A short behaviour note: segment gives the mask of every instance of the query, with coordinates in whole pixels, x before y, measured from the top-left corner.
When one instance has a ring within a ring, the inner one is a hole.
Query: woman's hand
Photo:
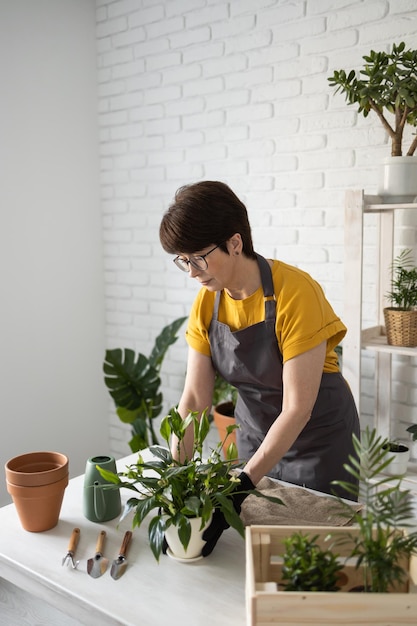
[[[212,552],[224,530],[229,529],[229,524],[226,520],[223,513],[219,509],[215,509],[214,511],[212,520],[209,527],[204,532],[202,537],[206,542],[202,550],[202,556],[208,556]],[[239,475],[240,483],[236,489],[237,493],[229,495],[236,513],[240,514],[242,504],[251,491],[255,489],[255,486],[246,473],[243,470]]]
[[[191,412],[197,412],[201,414],[204,409],[211,410],[214,386],[215,372],[213,368],[211,358],[198,352],[189,347],[188,354],[186,377],[183,392],[178,407],[178,411],[181,415],[183,419]],[[192,452],[193,440],[193,430],[192,426],[187,431],[186,436],[182,443],[182,449],[180,453],[180,459],[178,459],[178,441],[174,437],[171,446],[171,450],[173,457],[177,460],[182,460],[186,457],[189,458]]]

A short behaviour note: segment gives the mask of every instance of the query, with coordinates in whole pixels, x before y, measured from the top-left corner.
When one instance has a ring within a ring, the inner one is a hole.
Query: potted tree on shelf
[[[335,87],[335,93],[340,92],[344,94],[348,104],[357,104],[359,113],[366,117],[372,110],[388,134],[391,141],[391,157],[384,159],[383,175],[379,190],[379,194],[394,196],[417,195],[417,157],[413,156],[417,147],[417,135],[412,139],[405,156],[403,156],[403,148],[404,132],[407,126],[415,128],[417,124],[417,50],[406,49],[405,42],[393,44],[391,52],[371,50],[368,55],[363,56],[364,64],[359,73],[354,70],[336,70],[328,79],[330,86]]]
[[[280,499],[262,494],[255,489],[247,492],[241,489],[238,469],[242,466],[237,459],[223,459],[221,453],[222,441],[212,450],[207,459],[203,459],[203,445],[211,427],[205,410],[199,420],[197,414],[192,412],[183,420],[175,408],[161,421],[160,433],[168,446],[173,434],[177,437],[179,453],[188,426],[194,429],[194,440],[192,456],[181,461],[175,460],[169,448],[156,445],[150,448],[153,458],[147,461],[139,454],[137,462],[127,467],[124,472],[114,473],[98,468],[103,477],[112,485],[106,485],[102,488],[127,488],[135,493],[127,502],[123,517],[133,512],[133,528],[140,526],[151,511],[155,512],[147,527],[150,546],[155,558],[159,560],[166,539],[172,556],[187,560],[198,557],[204,544],[201,538],[202,532],[210,522],[215,509],[221,509],[228,524],[244,536],[244,528],[243,523],[229,496],[244,493],[266,498],[274,503],[283,504]],[[195,534],[198,535],[196,553],[191,550]],[[170,530],[175,530],[175,540],[171,543]],[[174,552],[178,543],[181,548],[181,554]]]
[[[391,283],[391,291],[386,295],[387,299],[391,302],[392,306],[384,308],[384,314],[388,344],[393,345],[407,347],[413,347],[417,346],[417,268],[413,263],[412,250],[405,248],[394,260],[391,267],[392,274]]]
[[[168,349],[178,338],[178,330],[187,318],[182,316],[163,328],[161,332],[157,337],[149,358],[140,353],[136,354],[132,349],[127,348],[123,349],[117,348],[106,351],[103,367],[105,375],[104,381],[115,404],[118,417],[123,423],[130,424],[132,437],[129,443],[132,452],[136,452],[158,442],[153,424],[153,420],[161,414],[163,397],[160,387],[161,383],[160,372],[165,355]]]

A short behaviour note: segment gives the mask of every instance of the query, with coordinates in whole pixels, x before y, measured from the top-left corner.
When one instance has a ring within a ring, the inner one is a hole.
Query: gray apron
[[[236,432],[239,458],[246,461],[255,453],[271,426],[282,410],[282,387],[283,359],[279,349],[275,331],[276,305],[271,269],[267,261],[257,254],[265,302],[265,320],[233,333],[228,326],[218,321],[218,314],[221,292],[216,293],[213,315],[209,330],[209,338],[213,365],[223,378],[236,387],[239,393],[235,413],[236,420],[240,427]],[[352,437],[353,432],[359,437],[359,420],[352,394],[341,373],[323,373],[317,399],[310,419],[291,448],[268,474],[272,477],[327,493],[332,493],[351,498],[340,488],[330,484],[334,480],[352,481],[352,477],[343,468],[343,464],[348,462],[348,455],[353,454]]]

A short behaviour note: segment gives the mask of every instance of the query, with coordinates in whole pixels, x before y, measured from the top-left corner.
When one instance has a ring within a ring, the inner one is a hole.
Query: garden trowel
[[[132,531],[126,531],[123,540],[119,553],[118,557],[113,561],[111,569],[111,575],[113,579],[117,580],[124,574],[127,564],[126,556],[128,549],[132,536]]]
[[[87,564],[87,570],[88,574],[94,578],[97,578],[104,574],[107,568],[109,563],[108,559],[103,556],[103,549],[104,543],[106,536],[106,531],[102,530],[99,534],[97,539],[96,548],[96,553],[94,557],[88,559]]]

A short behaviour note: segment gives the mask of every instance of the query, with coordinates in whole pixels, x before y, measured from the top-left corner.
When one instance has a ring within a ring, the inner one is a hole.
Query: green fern
[[[361,441],[353,434],[354,455],[350,456],[345,468],[359,483],[359,487],[343,481],[334,481],[334,484],[341,486],[364,506],[363,510],[354,514],[353,520],[360,530],[357,536],[349,535],[355,546],[351,556],[356,558],[356,567],[364,566],[364,591],[387,592],[391,586],[401,582],[407,577],[400,560],[417,552],[417,532],[406,533],[402,530],[412,525],[413,509],[409,491],[401,488],[402,476],[392,477],[388,481],[382,474],[392,461],[388,455],[387,440],[377,435],[376,430],[367,428],[364,432]],[[338,498],[346,507],[347,515],[351,518],[353,513],[350,505]]]

